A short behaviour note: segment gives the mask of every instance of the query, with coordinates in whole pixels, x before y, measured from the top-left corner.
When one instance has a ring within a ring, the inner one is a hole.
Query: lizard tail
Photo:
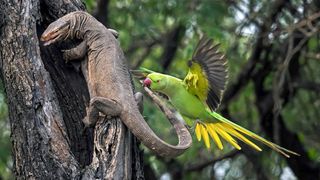
[[[266,145],[272,149],[280,153],[289,159],[290,155],[288,154],[299,155],[299,154],[284,148],[276,144],[271,142],[260,136],[236,124],[232,122],[215,112],[209,112],[213,117],[219,121],[214,123],[200,122],[197,123],[195,129],[196,136],[199,141],[203,138],[206,147],[210,149],[210,142],[209,135],[215,143],[219,149],[223,149],[223,145],[221,141],[219,135],[228,142],[234,147],[239,150],[241,150],[241,148],[238,144],[234,137],[245,143],[254,149],[258,151],[262,151],[262,149],[246,137],[244,136],[248,136]]]

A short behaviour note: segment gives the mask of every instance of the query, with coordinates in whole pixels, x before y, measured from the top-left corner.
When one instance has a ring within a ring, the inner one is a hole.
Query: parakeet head
[[[143,82],[143,84],[153,90],[160,91],[166,88],[167,86],[167,79],[165,75],[164,74],[156,73],[152,73],[148,75],[147,75],[146,79]]]

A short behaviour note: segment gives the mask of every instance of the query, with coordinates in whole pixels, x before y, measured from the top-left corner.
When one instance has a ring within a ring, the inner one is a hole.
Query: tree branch
[[[108,12],[109,4],[109,0],[97,0],[97,6],[95,12],[94,10],[93,16],[99,21],[107,27],[107,26],[109,22],[109,10]]]
[[[302,89],[304,89],[316,92],[316,93],[320,92],[320,83],[312,82],[314,81],[303,80],[299,80],[293,83],[293,88]]]
[[[147,47],[153,46],[157,44],[159,44],[163,41],[159,38],[157,37],[155,38],[154,38],[146,40],[147,39],[134,40],[133,42],[125,52],[125,54],[131,54],[137,50],[138,48]],[[158,37],[162,37],[161,35]]]
[[[165,72],[166,69],[167,70],[173,59],[175,55],[179,45],[179,43],[185,31],[185,27],[181,24],[177,25],[172,31],[167,34],[164,44],[164,51],[162,55],[162,66]]]
[[[240,152],[242,151],[234,150],[232,151],[227,153],[219,157],[208,160],[203,162],[192,164],[186,165],[183,171],[189,172],[194,171],[200,171],[206,167],[208,166],[212,166],[217,162],[221,161],[225,159],[232,158],[242,153]]]
[[[259,62],[260,56],[264,48],[268,48],[265,46],[266,38],[265,34],[266,35],[270,31],[271,25],[275,20],[276,16],[280,13],[282,9],[287,2],[288,1],[282,0],[276,0],[272,6],[272,10],[269,15],[265,18],[263,22],[264,22],[259,28],[260,30],[257,36],[257,42],[256,42],[253,50],[247,64],[241,69],[243,69],[238,76],[238,77],[234,84],[230,85],[229,87],[224,94],[222,105],[223,109],[227,106],[234,97],[241,91],[242,87],[246,86],[250,79],[254,69],[258,62]]]
[[[273,98],[274,96],[274,91],[266,91],[262,85],[260,84],[264,82],[266,76],[262,75],[266,71],[270,71],[267,66],[263,66],[255,75],[254,86],[255,84],[256,102],[260,116],[260,120],[262,127],[267,133],[269,137],[273,137],[274,133],[280,136],[280,145],[283,146],[300,154],[302,156],[298,157],[296,156],[286,159],[289,165],[297,176],[299,178],[303,178],[307,179],[318,178],[320,174],[318,174],[320,168],[319,165],[315,166],[312,160],[308,158],[308,155],[299,139],[297,134],[292,132],[286,127],[281,114],[279,114],[279,110],[274,110],[279,107],[279,102],[281,103],[280,107],[284,107],[295,94],[296,91],[289,84],[297,80],[300,75],[299,71],[301,66],[299,63],[300,51],[296,51],[290,58],[289,62],[286,57],[288,56],[286,52],[279,56],[284,58],[288,64],[288,77],[283,80],[284,82],[280,84],[282,88],[278,88],[279,93],[278,99]],[[293,38],[291,47],[295,47],[300,48],[305,44],[304,37],[300,34]],[[278,121],[269,121],[273,119]],[[284,70],[282,68],[281,72]],[[263,77],[262,79],[258,77]],[[265,60],[272,61],[267,59]]]
[[[134,65],[132,62],[131,65],[131,69],[136,69],[140,67],[140,66],[148,55],[150,54],[152,49],[155,44],[156,43],[152,43],[152,44],[149,45],[151,46],[148,46],[145,48],[140,56],[134,60],[133,59]]]

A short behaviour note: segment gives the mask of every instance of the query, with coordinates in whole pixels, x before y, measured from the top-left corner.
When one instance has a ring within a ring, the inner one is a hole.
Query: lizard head
[[[167,77],[166,79],[165,75],[158,73],[152,73],[150,74],[149,74],[143,82],[144,86],[146,86],[153,90],[160,91],[166,88],[167,86]]]
[[[44,42],[44,46],[46,46],[64,39],[68,36],[69,32],[70,24],[69,22],[63,19],[58,19],[58,20],[50,24],[42,35],[40,40]]]

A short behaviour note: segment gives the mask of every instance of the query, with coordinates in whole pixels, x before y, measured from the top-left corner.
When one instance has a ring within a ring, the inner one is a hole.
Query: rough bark
[[[58,46],[42,47],[38,37],[49,23],[69,12],[84,9],[83,4],[78,0],[69,1],[65,0],[48,1],[28,0],[20,2],[11,0],[5,0],[0,11],[0,16],[5,18],[0,20],[0,39],[1,75],[3,79],[7,95],[12,136],[14,163],[14,172],[17,179],[35,178],[40,179],[78,179],[85,177],[125,179],[139,179],[143,178],[141,154],[137,146],[137,141],[120,121],[116,119],[100,124],[95,132],[91,129],[85,130],[81,120],[85,115],[85,105],[89,99],[87,87],[82,74],[76,71],[72,66],[65,64],[60,51],[73,43],[62,44]],[[96,166],[99,171],[84,171],[85,166],[91,164]]]

